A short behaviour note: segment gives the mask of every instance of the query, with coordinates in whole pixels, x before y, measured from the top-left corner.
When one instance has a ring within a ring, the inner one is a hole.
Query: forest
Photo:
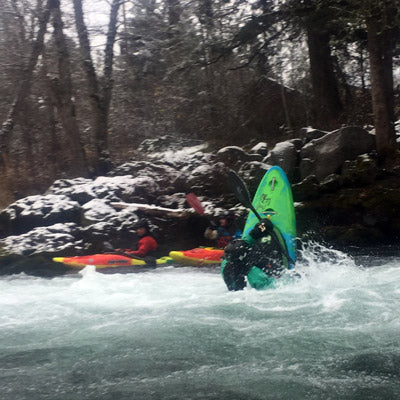
[[[113,166],[135,157],[140,158],[136,148],[145,139],[166,135],[209,143],[210,148],[228,144],[243,146],[263,141],[271,145],[301,135],[301,128],[309,126],[328,131],[347,125],[375,127],[377,156],[382,164],[398,163],[395,122],[399,118],[400,22],[399,0],[124,0],[95,1],[90,0],[0,0],[0,52],[0,208],[22,197],[43,192],[55,179],[102,176]],[[95,27],[87,22],[101,4],[108,21]]]

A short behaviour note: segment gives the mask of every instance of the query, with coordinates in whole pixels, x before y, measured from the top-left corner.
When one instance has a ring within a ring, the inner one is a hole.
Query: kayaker
[[[219,216],[218,220],[219,226],[209,227],[205,230],[204,237],[210,240],[217,241],[216,243],[217,247],[222,249],[226,247],[228,243],[234,239],[240,238],[242,233],[240,229],[237,228],[236,221],[236,216],[234,212],[230,211],[226,211]]]
[[[287,251],[285,243],[279,231],[272,223],[269,219],[263,219],[252,229],[247,237],[232,241],[225,249],[225,257],[226,263],[223,272],[223,278],[229,290],[234,291],[241,290],[246,287],[246,278],[252,268],[257,266],[264,277],[263,287],[266,287],[272,284],[276,278],[280,277],[288,264],[290,258]]]
[[[138,234],[139,239],[136,250],[126,249],[117,249],[117,251],[121,251],[131,256],[136,257],[144,258],[152,255],[153,252],[157,249],[158,245],[155,239],[152,235],[148,224],[146,220],[139,220],[134,226],[137,236]]]

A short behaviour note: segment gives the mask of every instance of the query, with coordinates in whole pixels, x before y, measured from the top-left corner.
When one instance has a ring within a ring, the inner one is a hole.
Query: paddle
[[[198,198],[193,192],[186,194],[186,200],[191,207],[199,214],[201,215],[205,215],[205,211],[203,206]]]
[[[261,217],[254,207],[250,198],[249,192],[245,184],[239,176],[235,172],[231,170],[228,176],[228,184],[238,200],[247,208],[249,208],[255,215],[260,222],[262,219]]]
[[[253,205],[247,187],[240,177],[233,171],[231,170],[228,176],[228,184],[238,200],[247,208],[248,208],[253,212],[260,222],[263,220]],[[276,233],[272,230],[271,235],[279,245],[281,248],[288,261],[294,265],[294,261],[293,260],[288,253],[286,246],[283,246],[278,237]]]
[[[195,194],[191,192],[186,195],[186,200],[191,207],[199,214],[205,216],[210,224],[211,227],[215,228],[216,224],[209,218],[206,215],[203,205]]]

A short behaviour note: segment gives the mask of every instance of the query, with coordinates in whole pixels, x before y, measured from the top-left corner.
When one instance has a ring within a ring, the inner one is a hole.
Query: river
[[[257,291],[250,289],[235,293],[227,291],[217,268],[174,267],[170,266],[146,272],[126,274],[101,274],[88,267],[77,274],[48,279],[21,274],[0,278],[0,396],[1,400],[174,399],[262,400],[267,399],[400,399],[400,256],[359,256],[359,261],[341,252],[313,245],[301,249],[301,260],[296,267],[303,279],[271,290]]]

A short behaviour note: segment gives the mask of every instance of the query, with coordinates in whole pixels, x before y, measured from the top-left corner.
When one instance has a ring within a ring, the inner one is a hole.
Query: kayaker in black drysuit
[[[257,266],[260,270],[260,283],[257,289],[261,289],[266,287],[272,285],[276,278],[279,278],[287,267],[290,259],[284,240],[278,229],[273,226],[272,222],[268,219],[262,219],[250,232],[248,237],[232,241],[225,249],[225,265],[222,272],[223,278],[229,290],[234,291],[241,290],[246,287],[246,278],[252,268]]]

